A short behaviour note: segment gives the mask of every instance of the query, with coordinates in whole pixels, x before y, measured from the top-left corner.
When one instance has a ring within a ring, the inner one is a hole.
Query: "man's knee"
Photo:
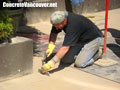
[[[76,62],[76,60],[74,64],[76,68],[77,67],[80,68],[84,68],[87,67],[83,64],[85,63]]]
[[[84,68],[93,64],[94,63],[94,59],[93,58],[87,61],[79,62],[81,61],[75,61],[75,66],[79,68]]]

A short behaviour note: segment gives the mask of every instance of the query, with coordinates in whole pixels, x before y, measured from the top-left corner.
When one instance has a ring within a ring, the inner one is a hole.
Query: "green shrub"
[[[4,10],[1,10],[0,13],[0,40],[6,39],[10,38],[13,34],[13,27],[12,22],[12,18],[9,17]]]

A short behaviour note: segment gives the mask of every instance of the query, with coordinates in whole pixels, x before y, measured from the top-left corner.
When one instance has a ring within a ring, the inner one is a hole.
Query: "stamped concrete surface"
[[[63,69],[57,71],[50,74],[50,76],[43,75],[38,72],[39,67],[40,69],[41,63],[41,57],[34,57],[33,62],[34,62],[33,69],[33,74],[28,75],[14,79],[2,82],[0,82],[0,90],[35,90],[68,90],[66,89],[73,90],[120,90],[120,84],[118,83],[113,82],[109,80],[87,73],[71,67],[66,67]],[[117,10],[112,10],[110,15],[112,15],[110,22],[108,26],[111,28],[114,28],[120,30],[119,20],[120,21],[119,15],[120,9],[115,9]],[[49,22],[45,22],[45,23],[40,22],[38,25],[38,23],[33,25],[30,25],[36,28],[42,32],[49,34],[51,26]],[[104,12],[99,12],[101,13],[90,14],[92,15],[96,15],[96,16],[101,19],[95,19],[94,18],[94,22],[96,20],[96,24],[98,23],[102,30],[103,26],[104,17],[103,16],[105,15]],[[99,21],[102,20],[101,22]]]
[[[71,67],[67,67],[60,71],[55,72],[50,74],[50,76],[42,75],[36,71],[38,70],[38,69],[41,65],[41,58],[39,57],[34,57],[34,73],[30,75],[25,76],[14,79],[8,81],[0,82],[0,90],[31,90],[69,90],[67,89],[72,90],[119,90],[120,86],[120,84],[104,79],[81,71],[73,68]]]

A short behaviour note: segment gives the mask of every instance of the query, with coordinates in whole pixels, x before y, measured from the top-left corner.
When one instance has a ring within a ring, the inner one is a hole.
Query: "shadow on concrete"
[[[71,0],[65,0],[65,4],[66,8],[67,11],[72,12],[72,4]]]
[[[111,28],[108,28],[108,32],[110,32],[114,39],[115,39],[116,43],[120,45],[120,30],[115,29]]]
[[[55,73],[53,72],[59,71],[65,68],[70,66],[72,64],[65,64],[60,62],[59,66],[58,67],[58,68],[51,70],[50,73]]]
[[[36,33],[36,34],[41,32],[33,27],[29,26],[22,26],[18,28],[17,34],[32,34]]]
[[[120,58],[120,46],[116,44],[108,44],[107,47],[112,50],[112,52]]]
[[[37,46],[37,44],[41,44],[42,38],[43,33],[41,32],[40,31],[40,30],[33,28],[35,27],[27,26],[23,26],[19,27],[17,32],[16,35],[17,36],[28,38],[33,40],[33,53],[39,52],[35,49],[39,48]]]
[[[109,49],[111,49],[115,55],[116,54],[119,58],[120,56],[120,30],[115,29],[111,28],[108,28],[108,33],[109,31],[114,39],[115,39],[116,43],[115,45],[115,43],[111,44],[109,44],[107,45]]]
[[[109,31],[107,32],[110,32],[116,43],[108,44],[107,45],[108,48],[111,49],[114,54],[116,54],[119,58],[120,56],[120,30],[115,29],[111,28],[106,29]],[[108,38],[107,40],[112,40]],[[104,31],[104,29],[101,30]]]
[[[59,71],[71,65],[72,64],[65,64],[61,62],[60,63],[58,67],[59,68],[52,69],[54,70],[49,71],[49,73],[53,73],[57,71]],[[53,58],[56,53],[53,53],[51,56],[45,59],[45,62],[47,62]]]
[[[119,38],[120,40],[120,30],[114,29],[112,28],[108,28],[108,32],[110,32],[114,38]]]

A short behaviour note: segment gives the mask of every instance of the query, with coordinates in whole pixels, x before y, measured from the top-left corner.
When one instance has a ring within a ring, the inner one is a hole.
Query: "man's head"
[[[56,28],[57,29],[62,29],[67,23],[67,19],[68,13],[65,11],[66,12],[62,11],[55,11],[51,16],[50,20],[51,18],[51,22]]]

